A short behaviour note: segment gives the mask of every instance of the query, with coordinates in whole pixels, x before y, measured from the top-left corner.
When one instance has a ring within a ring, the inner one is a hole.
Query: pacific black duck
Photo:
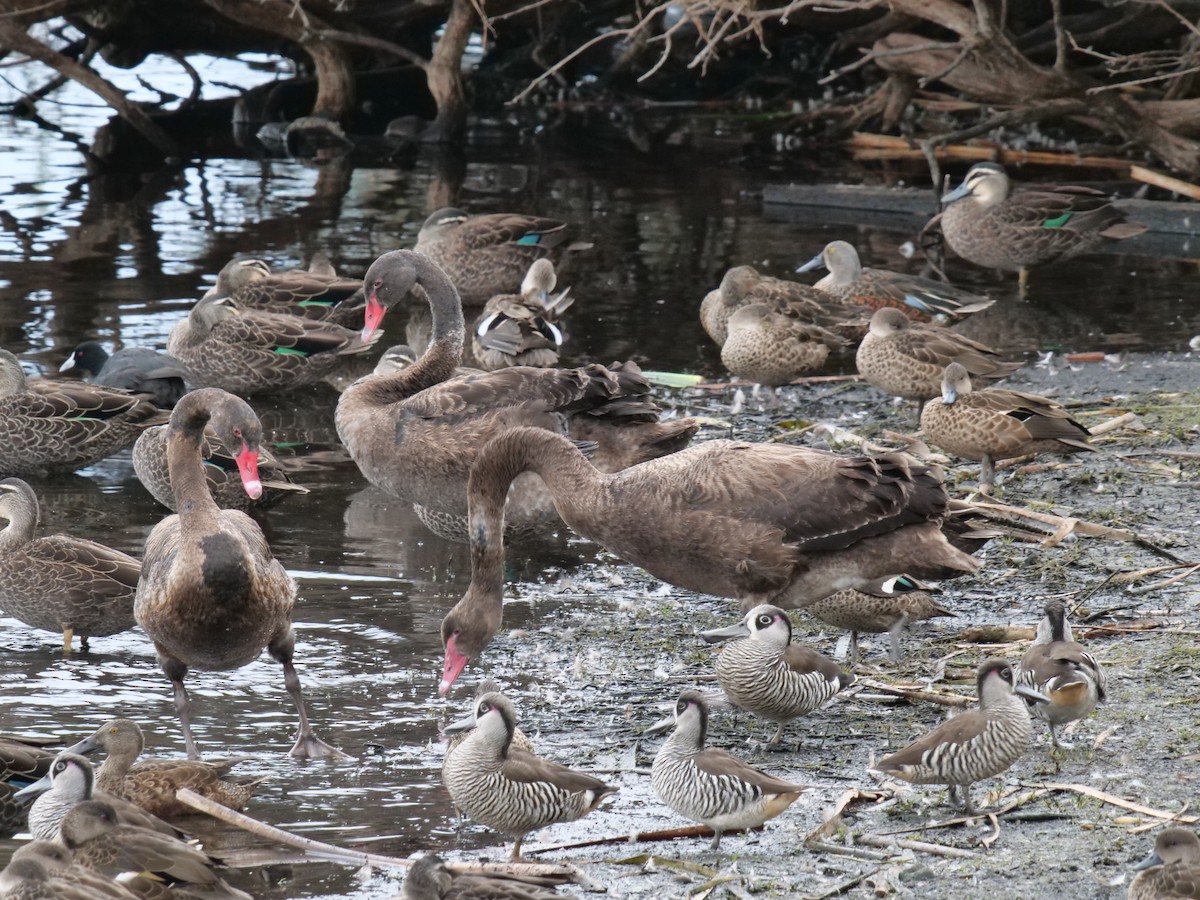
[[[39,515],[38,497],[28,484],[17,478],[0,479],[0,517],[9,521],[0,534],[0,609],[35,628],[62,635],[64,653],[71,653],[73,636],[78,634],[83,651],[88,649],[89,638],[115,634],[134,627],[133,602],[142,566],[134,557],[100,544],[63,534],[34,537]]]

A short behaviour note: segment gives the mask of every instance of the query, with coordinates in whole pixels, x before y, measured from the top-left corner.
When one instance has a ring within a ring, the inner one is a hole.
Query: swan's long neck
[[[545,481],[560,511],[588,502],[598,489],[603,477],[569,439],[547,430],[530,427],[509,429],[491,440],[480,453],[472,469],[468,484],[469,536],[472,552],[472,579],[478,588],[500,591],[503,583],[503,533],[504,507],[510,485],[517,476],[526,471],[536,472]]]
[[[209,490],[204,472],[201,447],[205,427],[211,415],[205,391],[193,391],[185,396],[177,405],[172,415],[168,431],[167,459],[170,481],[179,514],[184,521],[215,517],[219,509]]]
[[[457,291],[449,279],[439,267],[422,255],[414,254],[412,262],[416,270],[416,284],[422,287],[426,294],[432,315],[432,334],[430,343],[420,358],[412,365],[400,371],[369,379],[370,403],[384,405],[402,401],[428,388],[448,380],[462,361],[464,350],[465,323],[461,302]]]

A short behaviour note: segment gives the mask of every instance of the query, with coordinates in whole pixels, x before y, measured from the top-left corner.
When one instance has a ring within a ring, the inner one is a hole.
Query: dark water
[[[5,229],[0,239],[0,344],[21,356],[30,370],[51,371],[86,337],[124,345],[157,346],[232,254],[254,254],[283,268],[324,250],[342,272],[358,274],[382,251],[411,245],[428,210],[454,200],[472,211],[529,211],[573,221],[595,246],[563,281],[574,286],[568,362],[635,358],[647,368],[720,374],[719,358],[695,318],[698,302],[731,264],[749,263],[785,275],[835,237],[856,242],[869,265],[912,266],[896,249],[913,235],[764,219],[753,194],[765,183],[793,176],[786,161],[759,170],[738,165],[736,147],[637,154],[624,142],[584,134],[543,140],[512,134],[471,150],[460,188],[445,181],[446,162],[426,157],[402,166],[312,169],[289,161],[211,160],[144,177],[87,177],[73,148],[24,122],[0,121],[0,181]],[[439,775],[438,719],[463,707],[434,698],[440,662],[439,619],[464,589],[469,573],[465,550],[428,534],[406,507],[369,488],[338,445],[333,425],[334,390],[321,385],[292,396],[255,400],[270,440],[295,465],[295,479],[313,491],[268,513],[265,523],[274,551],[298,580],[298,664],[322,736],[361,758],[355,765],[296,764],[285,757],[295,719],[278,668],[266,657],[234,673],[190,676],[198,740],[205,752],[251,755],[246,771],[272,775],[250,810],[261,819],[335,843],[364,841],[380,852],[405,855],[419,848],[496,844],[477,829],[457,838]],[[1014,285],[959,266],[952,273],[1000,298],[995,308],[971,323],[973,333],[1010,350],[1093,350],[1139,338],[1142,349],[1183,350],[1200,328],[1192,263],[1128,255],[1091,257],[1037,276],[1032,301],[1018,304]],[[140,631],[94,641],[92,653],[63,660],[58,638],[0,618],[0,729],[56,733],[72,740],[112,715],[135,716],[149,732],[150,750],[168,755],[182,750],[167,686]],[[138,554],[147,533],[164,514],[139,487],[126,453],[76,476],[39,483],[44,531],[64,530]],[[307,868],[269,896],[389,896],[395,885],[357,882],[352,874],[322,866]],[[554,581],[564,560],[590,558],[585,546],[512,563],[515,578]],[[517,602],[506,610],[506,628],[537,626],[538,608]],[[389,321],[386,342],[403,340],[402,322]]]

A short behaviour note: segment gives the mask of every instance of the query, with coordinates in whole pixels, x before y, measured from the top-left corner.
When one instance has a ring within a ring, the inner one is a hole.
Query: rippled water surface
[[[784,275],[834,237],[855,241],[868,263],[909,267],[896,248],[914,235],[812,221],[783,223],[764,218],[754,195],[767,182],[787,181],[800,170],[784,160],[759,171],[739,164],[734,146],[637,154],[626,142],[584,134],[538,139],[518,133],[474,147],[457,186],[454,166],[432,156],[381,166],[313,168],[282,160],[213,159],[143,176],[87,175],[74,146],[24,121],[0,120],[0,178],[4,230],[0,238],[0,344],[21,356],[29,370],[52,371],[85,337],[125,345],[162,346],[170,329],[233,254],[254,254],[283,268],[325,250],[341,272],[360,274],[379,252],[411,245],[429,209],[454,201],[473,211],[529,211],[569,220],[596,246],[569,273],[576,304],[568,320],[571,362],[634,357],[646,368],[720,374],[719,357],[699,327],[695,307],[728,266],[744,262]],[[424,847],[495,845],[490,835],[470,829],[459,838],[439,776],[438,719],[461,710],[434,699],[441,654],[437,622],[466,586],[468,554],[428,533],[405,506],[368,487],[337,443],[332,416],[337,393],[323,385],[285,397],[256,399],[268,436],[311,492],[270,511],[263,520],[275,553],[298,580],[298,666],[321,735],[360,758],[353,764],[298,764],[285,758],[295,720],[278,667],[266,657],[236,672],[190,674],[197,737],[205,753],[251,755],[243,771],[271,775],[250,810],[259,818],[327,841],[369,842],[374,850],[403,855]],[[1152,257],[1105,255],[1036,275],[1033,300],[1017,304],[1014,283],[959,266],[952,273],[1003,301],[971,323],[972,333],[1013,351],[1099,349],[1136,332],[1144,349],[1182,349],[1200,327],[1186,263]],[[155,753],[182,751],[167,684],[141,631],[94,640],[91,653],[63,659],[58,638],[0,618],[0,729],[56,733],[73,740],[114,714],[141,720]],[[64,530],[138,554],[148,532],[164,514],[136,482],[126,453],[74,476],[38,482],[44,531]],[[395,885],[362,886],[346,871],[315,865],[265,896],[389,896]],[[567,544],[509,565],[513,579],[551,582],[593,554],[585,544]],[[509,604],[505,627],[536,627],[541,613],[559,600]],[[402,322],[389,321],[386,343],[403,341]]]

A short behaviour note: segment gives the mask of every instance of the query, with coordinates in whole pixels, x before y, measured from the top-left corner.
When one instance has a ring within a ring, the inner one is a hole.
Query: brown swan
[[[439,267],[419,252],[400,250],[386,253],[371,265],[363,282],[368,295],[365,336],[369,341],[389,308],[402,301],[415,284],[425,288],[433,315],[433,338],[421,358],[405,369],[362,377],[340,396],[335,417],[339,436],[365,477],[383,490],[424,507],[425,512],[464,518],[467,512],[466,487],[471,468],[481,447],[495,434],[507,428],[529,425],[599,444],[592,459],[597,468],[614,471],[685,447],[699,425],[691,418],[658,423],[658,409],[649,399],[649,385],[633,363],[563,369],[513,367],[490,373],[453,377],[463,355],[464,319],[457,291]],[[551,499],[535,475],[525,475],[515,484],[507,513],[510,530],[558,524]],[[465,523],[459,527],[465,541]]]
[[[664,581],[694,591],[740,599],[743,613],[764,602],[786,609],[801,608],[842,588],[857,587],[900,570],[919,578],[940,578],[977,571],[979,562],[948,544],[939,527],[949,502],[939,475],[904,454],[847,457],[797,446],[713,440],[614,474],[599,473],[570,440],[544,430],[518,427],[494,437],[480,453],[469,482],[472,578],[465,595],[441,623],[446,655],[440,692],[445,693],[467,664],[488,645],[501,623],[503,575],[503,502],[511,480],[523,471],[536,471],[547,484],[560,516],[573,530]]]
[[[167,450],[170,479],[179,512],[159,522],[146,541],[142,575],[135,598],[134,617],[154,643],[163,672],[171,680],[189,758],[200,758],[191,731],[189,698],[183,682],[189,668],[221,672],[239,668],[256,659],[264,647],[283,667],[285,685],[297,708],[300,731],[290,754],[299,758],[345,756],[316,737],[308,721],[299,680],[293,665],[294,637],[291,619],[297,589],[281,564],[275,560],[258,525],[243,512],[219,509],[208,490],[200,449],[207,424],[229,448],[239,448],[235,455],[245,490],[254,499],[262,492],[257,466],[262,424],[246,402],[218,388],[192,391],[177,404],[170,419]]]

